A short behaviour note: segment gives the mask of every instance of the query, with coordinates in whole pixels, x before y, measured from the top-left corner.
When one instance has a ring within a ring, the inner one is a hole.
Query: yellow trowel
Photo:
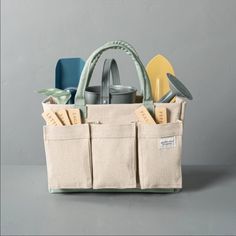
[[[169,81],[167,77],[167,73],[174,75],[174,70],[172,66],[168,60],[163,56],[159,54],[158,54],[149,61],[146,67],[146,70],[148,74],[150,80],[153,99],[154,103],[155,102],[159,101],[170,89],[169,85]]]

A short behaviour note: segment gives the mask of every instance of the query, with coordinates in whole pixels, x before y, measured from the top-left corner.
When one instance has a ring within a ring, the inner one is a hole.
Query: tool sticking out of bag
[[[42,116],[46,122],[47,125],[60,126],[68,126],[72,125],[81,124],[81,119],[80,110],[78,109],[61,109],[54,112],[55,111],[44,111],[42,114]]]
[[[48,125],[59,126],[63,126],[62,122],[60,120],[54,112],[50,111],[46,111],[42,113],[42,117],[43,117],[47,124]]]
[[[163,107],[156,107],[155,110],[155,121],[153,118],[145,107],[145,106],[141,105],[138,109],[135,110],[135,114],[138,119],[138,120],[140,123],[151,124],[163,124],[167,123],[167,108]]]
[[[135,110],[135,114],[137,117],[139,122],[149,124],[156,124],[156,123],[148,111],[145,107],[146,106],[141,105],[143,106],[141,106],[137,109]]]
[[[53,99],[53,102],[57,104],[65,104],[70,100],[71,96],[71,92],[69,91],[67,91],[55,88],[51,88],[47,89],[43,89],[36,91],[39,93],[50,97],[47,97]]]
[[[165,107],[156,107],[155,110],[155,118],[157,123],[159,124],[163,124],[168,123],[167,120],[167,108]]]
[[[64,109],[62,109],[55,112],[55,113],[59,119],[60,119],[64,126],[65,124],[66,126],[71,125],[71,121],[70,120],[66,110]]]
[[[179,96],[192,100],[193,98],[189,90],[185,87],[183,83],[178,80],[175,76],[169,73],[166,73],[167,77],[169,81],[170,91],[165,94],[158,102],[161,103],[169,103],[175,96]],[[155,110],[155,117],[156,123],[154,120],[145,107],[146,106],[142,106],[137,109],[136,108],[135,114],[137,117],[139,122],[149,124],[163,124],[167,123],[167,109],[164,107],[156,107]]]
[[[193,98],[190,92],[184,85],[184,84],[173,75],[169,73],[167,73],[167,76],[169,81],[170,91],[163,96],[158,102],[161,103],[167,103],[171,101],[175,96],[178,96],[186,98],[190,100],[194,99]]]
[[[81,58],[60,58],[57,62],[55,70],[55,88],[62,90],[68,91],[71,95],[70,99],[67,102],[67,104],[74,104],[75,95],[77,90],[77,88],[83,68],[85,64],[85,61]]]
[[[78,109],[69,109],[67,110],[71,123],[71,124],[75,125],[73,124],[79,124],[83,123],[81,121],[81,117],[80,110]]]
[[[169,83],[166,73],[170,73],[174,75],[175,75],[174,69],[171,63],[165,56],[159,54],[155,56],[147,63],[146,70],[150,81],[152,93],[153,100],[154,102],[158,102],[162,96],[163,96],[170,90]]]

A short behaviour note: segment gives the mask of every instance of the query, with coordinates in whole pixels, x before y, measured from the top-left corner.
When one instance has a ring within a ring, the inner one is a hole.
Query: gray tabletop
[[[2,184],[1,211],[1,235],[80,235],[103,234],[153,234],[168,235],[172,234],[191,235],[195,234],[224,235],[236,235],[236,167],[184,166],[183,168],[184,188],[182,192],[174,194],[148,194],[138,193],[134,194],[100,193],[54,194],[49,194],[47,190],[46,166],[2,166],[1,177]]]

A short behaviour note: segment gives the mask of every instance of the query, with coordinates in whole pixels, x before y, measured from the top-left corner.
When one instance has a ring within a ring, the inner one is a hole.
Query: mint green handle
[[[81,75],[80,81],[75,98],[75,106],[81,109],[82,114],[84,118],[87,117],[85,98],[84,92],[89,83],[91,79],[92,74],[96,64],[103,52],[109,49],[119,49],[125,51],[129,55],[130,55],[135,64],[138,75],[139,80],[141,89],[143,94],[143,103],[152,115],[154,112],[154,107],[152,98],[151,93],[150,82],[146,71],[144,66],[138,56],[134,48],[129,44],[123,41],[112,41],[105,44],[101,47],[95,50],[89,57],[86,62]]]
[[[141,89],[142,93],[144,91],[144,87],[142,83],[143,77],[145,75],[145,78],[148,78],[147,72],[146,71],[144,66],[140,60],[138,56],[136,51],[131,45],[124,41],[113,41],[109,42],[102,46],[116,45],[118,50],[119,49],[124,50],[125,52],[131,56],[135,64],[139,76]],[[92,74],[95,66],[102,53],[101,51],[93,60],[91,64],[90,73],[90,75]],[[147,79],[147,81],[145,82],[149,83],[149,88],[150,86],[150,84],[149,79]],[[88,82],[87,87],[90,81],[91,77],[91,76],[90,76]],[[151,92],[149,90],[150,94],[151,96]],[[146,87],[147,87],[148,90],[148,84]],[[125,49],[126,47],[126,51]],[[142,74],[144,73],[144,75]]]
[[[104,46],[106,45],[115,44],[119,46],[120,45],[121,45],[129,49],[129,51],[130,51],[138,58],[139,58],[138,55],[136,51],[131,45],[124,41],[118,40],[120,41],[115,41],[107,42]],[[90,68],[91,73],[92,73],[96,64],[102,53],[99,53],[96,58],[95,58],[91,64],[91,70]],[[135,60],[133,60],[135,64],[136,68],[138,72],[138,73],[142,73],[141,69],[139,65],[136,65],[139,63]],[[141,61],[141,65],[144,71],[146,78],[148,78],[148,76],[146,72],[145,68],[142,63]],[[144,90],[144,88],[142,87],[141,88],[142,93]],[[124,50],[124,48],[117,47],[120,48],[118,49]],[[87,87],[88,85],[90,81],[88,81]],[[142,86],[142,83],[141,81],[140,85]],[[132,54],[131,57],[133,56]],[[90,78],[91,80],[91,77]]]

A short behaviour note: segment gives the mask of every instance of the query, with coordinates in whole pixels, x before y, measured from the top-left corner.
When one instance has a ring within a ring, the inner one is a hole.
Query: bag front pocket
[[[180,121],[176,123],[172,123],[155,125],[139,124],[138,127],[138,144],[139,164],[139,168],[140,184],[142,189],[155,188],[182,188],[181,160],[182,148],[182,134],[183,130],[182,123]]]
[[[117,188],[121,189],[126,188],[136,188],[136,129],[135,124],[121,125],[99,124],[101,125],[91,125],[92,151],[93,173],[93,189],[108,188]]]
[[[90,141],[90,136],[89,127],[86,123],[81,125],[65,126],[44,126],[44,140],[46,156],[48,177],[48,183],[49,189],[56,189],[79,188],[92,188],[91,168]]]

